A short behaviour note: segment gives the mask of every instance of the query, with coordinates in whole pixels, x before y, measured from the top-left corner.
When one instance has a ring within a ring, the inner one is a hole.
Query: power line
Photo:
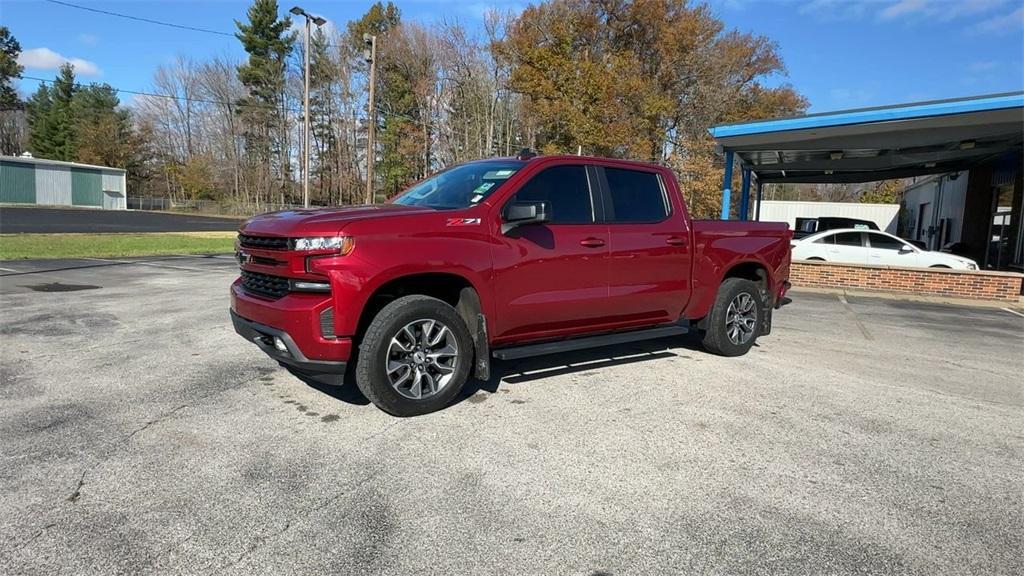
[[[116,92],[121,93],[144,96],[198,103],[212,104],[224,106],[247,107],[278,110],[282,108],[260,104],[250,104],[238,102],[230,102],[157,93],[117,88],[113,87],[108,84],[102,84],[101,86],[105,86]],[[47,79],[30,76],[21,75],[16,77],[23,79],[36,81],[46,84],[54,84],[54,80]],[[73,86],[77,88],[85,88],[91,85],[79,83],[74,83]],[[283,108],[283,110],[301,114],[301,109]]]
[[[84,6],[60,0],[44,0],[50,3],[63,6],[106,15],[141,22],[173,28],[216,35],[235,38],[237,34],[233,33],[191,26],[162,21],[120,13]],[[324,46],[340,48],[340,45],[326,42]]]
[[[235,37],[235,34],[231,33],[172,23],[118,13],[75,4],[58,0],[45,0],[48,2],[55,4],[87,11],[126,19],[174,28],[231,37]]]

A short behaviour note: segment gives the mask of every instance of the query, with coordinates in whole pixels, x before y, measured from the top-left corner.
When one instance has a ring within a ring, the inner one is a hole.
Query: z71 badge
[[[482,219],[478,218],[448,218],[446,224],[448,226],[471,226],[480,225]]]

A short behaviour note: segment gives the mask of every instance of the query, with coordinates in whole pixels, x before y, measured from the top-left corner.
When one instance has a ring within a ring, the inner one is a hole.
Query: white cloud
[[[979,73],[988,72],[993,70],[999,66],[999,63],[994,61],[978,61],[968,64],[968,70],[973,73]]]
[[[1009,0],[890,0],[884,3],[876,3],[875,6],[884,6],[877,16],[880,21],[908,20],[949,22],[954,20],[978,17],[990,13],[1007,4]]]
[[[44,47],[26,50],[19,56],[18,63],[28,69],[47,70],[57,70],[65,63],[70,63],[74,68],[76,74],[87,76],[98,76],[103,73],[96,64],[90,61],[79,58],[69,58]]]
[[[980,22],[971,27],[970,31],[975,34],[983,34],[996,35],[1024,29],[1024,6],[1023,6],[1008,14],[1000,16],[996,16]]]
[[[295,34],[297,45],[303,46],[305,42],[305,18],[302,16],[292,16],[291,25],[288,32]],[[338,28],[332,20],[327,20],[325,24],[319,27],[327,39],[328,43],[335,43],[339,36]],[[316,34],[317,26],[312,22],[310,31],[311,37]]]
[[[86,33],[78,34],[78,41],[87,46],[96,46],[99,42],[99,38],[95,35]]]
[[[797,9],[800,14],[811,16],[822,21],[860,20],[864,16],[866,11],[871,5],[867,2],[852,2],[844,0],[811,0],[803,4]]]
[[[927,8],[928,4],[927,0],[901,0],[888,6],[879,13],[879,18],[883,20],[891,20],[908,15],[922,12]]]

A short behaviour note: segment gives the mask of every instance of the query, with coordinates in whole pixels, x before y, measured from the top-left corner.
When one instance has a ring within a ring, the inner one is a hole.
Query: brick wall
[[[882,267],[809,261],[793,261],[791,269],[790,280],[794,287],[829,288],[840,288],[853,290],[878,291],[979,300],[996,300],[1016,303],[1021,294],[1023,274],[983,271],[963,271],[942,269]]]

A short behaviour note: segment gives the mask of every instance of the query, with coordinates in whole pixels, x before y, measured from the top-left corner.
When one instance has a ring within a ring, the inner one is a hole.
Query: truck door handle
[[[666,243],[670,245],[677,246],[684,246],[688,243],[686,238],[682,237],[677,237],[673,236],[666,239]]]
[[[599,238],[591,237],[590,238],[586,238],[580,241],[580,245],[593,248],[605,246],[605,241]]]

